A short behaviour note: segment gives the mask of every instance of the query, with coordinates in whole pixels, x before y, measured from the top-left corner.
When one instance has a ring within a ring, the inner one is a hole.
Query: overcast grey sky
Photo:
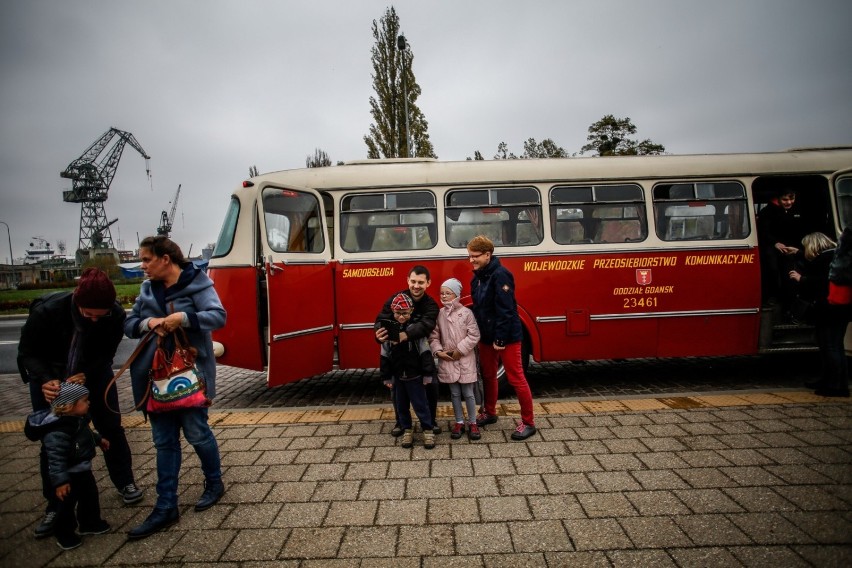
[[[14,256],[20,257],[33,236],[66,241],[70,254],[77,248],[80,206],[61,201],[71,182],[58,175],[110,126],[131,132],[151,157],[151,180],[146,179],[143,158],[127,145],[105,206],[108,219],[119,217],[111,236],[133,249],[138,238],[154,233],[178,186],[183,184],[172,237],[194,255],[217,236],[230,193],[255,164],[261,172],[303,167],[306,156],[321,147],[334,161],[366,158],[364,138],[370,124],[372,21],[382,18],[389,1],[191,0],[1,0],[0,5],[0,220],[10,224]],[[690,0],[600,1],[404,0],[393,3],[414,55],[413,70],[423,93],[418,102],[429,124],[430,137],[440,160],[463,160],[477,150],[491,158],[502,140],[517,154],[526,138],[551,138],[571,153],[586,143],[587,127],[608,113],[633,119],[639,139],[649,138],[676,154],[779,150],[791,147],[852,144],[852,4],[847,0]],[[0,261],[8,262],[8,243],[0,225]]]

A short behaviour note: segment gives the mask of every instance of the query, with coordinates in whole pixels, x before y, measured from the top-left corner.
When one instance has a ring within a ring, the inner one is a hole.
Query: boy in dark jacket
[[[420,422],[424,438],[424,448],[429,449],[434,448],[434,425],[427,398],[425,386],[432,383],[435,371],[434,361],[427,339],[423,338],[401,342],[390,340],[382,342],[380,358],[380,374],[386,385],[393,388],[395,393],[394,402],[398,419],[403,430],[402,447],[409,448],[413,445],[413,426],[409,405],[413,407]],[[397,332],[402,332],[418,322],[413,321],[414,303],[411,297],[401,292],[391,301],[391,307]]]
[[[81,538],[75,531],[79,523],[80,535],[104,534],[110,530],[110,525],[101,518],[98,491],[91,464],[97,446],[106,451],[110,443],[91,430],[88,425],[89,391],[85,386],[71,382],[62,382],[58,394],[51,404],[51,409],[38,410],[28,416],[25,426],[25,434],[31,440],[41,440],[43,449],[47,456],[50,480],[60,504],[54,529],[58,547],[68,551],[81,545]]]

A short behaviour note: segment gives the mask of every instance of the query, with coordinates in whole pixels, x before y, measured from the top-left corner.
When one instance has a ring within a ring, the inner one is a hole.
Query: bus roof
[[[439,161],[432,159],[417,159],[361,160],[334,166],[285,170],[264,174],[252,179],[254,183],[262,182],[291,185],[326,190],[398,188],[437,185],[486,185],[491,183],[505,185],[573,181],[583,182],[673,178],[779,175],[829,174],[852,167],[852,147],[798,149],[778,152],[677,155],[597,157],[463,161]]]

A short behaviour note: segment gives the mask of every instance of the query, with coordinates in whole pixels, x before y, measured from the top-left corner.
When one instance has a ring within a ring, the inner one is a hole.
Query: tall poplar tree
[[[428,133],[428,123],[416,103],[421,91],[413,72],[413,55],[406,39],[404,43],[404,48],[400,50],[400,23],[394,8],[389,7],[380,21],[373,20],[372,28],[375,44],[372,49],[373,81],[375,96],[370,97],[371,114],[375,122],[369,126],[369,134],[364,137],[370,159],[402,157],[436,157]],[[406,133],[406,93],[407,95],[408,127],[411,139],[412,150],[409,154]]]

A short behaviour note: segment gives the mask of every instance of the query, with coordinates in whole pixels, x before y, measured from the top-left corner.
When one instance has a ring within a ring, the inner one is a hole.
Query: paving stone
[[[673,494],[669,491],[632,491],[624,494],[641,516],[678,515],[690,514],[689,508]]]
[[[632,544],[620,525],[613,519],[569,519],[564,521],[568,533],[574,545],[577,550],[606,550],[630,548]]]
[[[386,500],[380,501],[380,505],[376,517],[376,524],[381,525],[425,525],[427,518],[427,509],[428,501],[425,499],[409,499],[402,501]]]
[[[534,519],[541,520],[559,519],[586,518],[587,516],[574,495],[534,495],[528,497],[528,502]]]
[[[735,502],[719,489],[690,489],[686,490],[674,490],[673,493],[696,514],[707,513],[723,513],[740,512],[744,510]]]
[[[804,544],[813,543],[814,539],[790,522],[780,513],[771,512],[769,513],[741,513],[729,514],[728,518],[754,541],[759,544],[769,545],[780,544]]]
[[[324,526],[353,525],[373,525],[377,518],[376,514],[380,501],[336,501],[331,503],[329,510],[324,521]],[[399,502],[389,501],[384,503],[401,503]]]
[[[305,528],[298,527],[292,529],[277,557],[283,559],[333,558],[337,556],[340,544],[345,531],[345,527]],[[266,539],[274,539],[273,542],[281,539],[280,534],[267,534]],[[237,558],[245,556],[233,554]]]
[[[674,520],[687,536],[698,546],[725,546],[749,544],[753,541],[725,516],[721,514],[697,514],[695,515],[684,515],[673,517]]]
[[[388,527],[376,527],[370,526],[364,527],[354,526],[347,529],[338,553],[338,558],[359,558],[370,557],[395,556],[398,527],[394,526]]]
[[[810,566],[810,564],[804,560],[792,549],[783,546],[753,546],[749,547],[733,547],[729,548],[732,554],[741,562],[746,566],[777,566],[787,568],[796,568]],[[826,564],[822,566],[829,566],[833,564]]]
[[[296,502],[294,503],[284,503],[281,507],[277,517],[273,521],[271,526],[276,527],[318,527],[322,526],[331,505],[331,502]]]
[[[843,514],[832,511],[816,512],[798,511],[783,512],[784,517],[819,543],[830,544],[852,545],[852,520],[846,518]]]
[[[631,472],[633,476],[643,489],[649,490],[672,489],[686,489],[690,487],[683,479],[672,471],[668,470],[644,470]]]
[[[596,490],[601,492],[622,491],[629,491],[642,489],[641,485],[627,472],[615,471],[613,472],[607,471],[601,472],[589,472],[585,474]]]
[[[700,566],[704,568],[728,568],[736,566],[743,566],[729,551],[724,548],[718,547],[698,547],[700,548],[677,549],[670,550],[669,553],[672,557],[678,566]]]
[[[482,497],[478,499],[480,513],[480,517],[484,523],[489,523],[499,521],[528,520],[532,519],[532,515],[527,503],[526,497],[521,496],[507,496],[503,497]]]
[[[669,548],[687,546],[692,544],[688,537],[684,534],[670,517],[633,517],[631,518],[620,518],[619,522],[635,546],[639,548]]]
[[[506,523],[500,522],[485,522],[478,524],[463,524],[454,526],[457,555],[506,553],[514,552],[512,540]],[[482,537],[488,535],[486,539]]]
[[[455,538],[455,531],[453,525],[445,524],[439,524],[426,527],[421,525],[415,526],[405,525],[399,527],[399,534],[397,548],[397,554],[402,557],[411,556],[427,557],[436,556],[446,556],[458,554],[468,554],[468,552],[456,551]],[[478,524],[458,526],[463,527],[476,527],[481,530],[486,527]],[[489,533],[489,539],[501,536],[495,531],[494,533]],[[481,534],[487,534],[482,532],[478,537],[482,540]]]
[[[722,491],[747,511],[752,512],[787,511],[796,509],[794,504],[789,500],[785,498],[776,491],[780,488],[760,487],[733,487],[731,488],[724,488]]]
[[[428,500],[428,524],[443,524],[476,523],[480,520],[477,500],[473,498],[437,499],[433,498]]]
[[[511,496],[512,495],[525,495],[548,494],[547,489],[539,474],[530,474],[528,475],[519,475],[497,476],[496,479],[501,495]]]
[[[576,495],[578,501],[583,508],[587,517],[591,518],[602,517],[617,518],[625,516],[634,516],[638,514],[635,509],[625,495],[621,493],[589,493]]]
[[[513,548],[515,552],[542,552],[574,550],[563,524],[557,520],[543,520],[541,521],[509,522],[509,530],[512,537]]]

